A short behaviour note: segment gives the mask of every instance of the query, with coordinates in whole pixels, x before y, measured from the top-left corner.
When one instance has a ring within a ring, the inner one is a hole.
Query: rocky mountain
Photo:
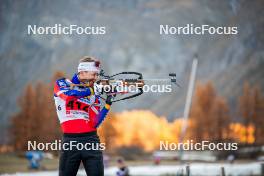
[[[143,73],[145,78],[166,78],[170,72],[176,72],[181,88],[176,88],[173,93],[152,94],[147,93],[135,99],[115,104],[114,111],[121,111],[129,109],[150,109],[160,115],[164,115],[170,119],[182,116],[185,98],[193,55],[198,55],[199,62],[197,76],[200,81],[212,80],[220,94],[227,98],[234,108],[237,97],[241,92],[243,82],[247,80],[252,84],[259,84],[263,93],[264,87],[264,73],[263,69],[264,65],[264,13],[263,9],[264,5],[263,0],[225,0],[221,1],[199,0],[186,1],[160,0],[137,0],[131,1],[127,0],[69,1],[52,1],[16,0],[12,1],[4,0],[0,2],[0,72],[2,76],[0,94],[2,98],[0,103],[1,121],[0,128],[4,132],[7,128],[10,115],[18,110],[16,101],[27,83],[40,80],[48,82],[52,75],[57,70],[65,71],[69,76],[75,72],[78,61],[83,55],[92,55],[100,58],[107,73],[111,74],[121,71],[137,71]],[[238,26],[238,35],[212,35],[208,34],[202,35],[160,35],[160,28],[161,24],[173,26],[184,26],[189,23],[198,26],[205,24],[212,26]],[[56,23],[65,26],[73,24],[80,26],[104,26],[107,34],[101,35],[50,35],[27,35],[28,25],[47,26],[54,26]]]

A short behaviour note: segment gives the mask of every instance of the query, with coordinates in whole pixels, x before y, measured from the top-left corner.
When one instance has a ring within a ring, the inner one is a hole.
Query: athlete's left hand
[[[112,105],[112,95],[107,95],[106,102],[106,104]]]

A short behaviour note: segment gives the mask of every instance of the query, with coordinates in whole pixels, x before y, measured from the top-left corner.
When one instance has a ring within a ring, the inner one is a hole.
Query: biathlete
[[[79,145],[79,143],[88,146],[87,143],[96,144],[101,144],[96,130],[106,117],[112,103],[111,100],[111,96],[107,96],[106,102],[104,107],[100,108],[101,106],[100,98],[94,91],[92,83],[97,79],[100,71],[100,63],[98,60],[91,57],[85,57],[80,60],[78,67],[78,71],[71,80],[63,78],[57,80],[54,87],[54,98],[58,116],[63,134],[63,144],[69,145],[74,142]],[[76,176],[79,168],[80,162],[82,162],[88,176],[104,176],[104,171],[102,150],[96,149],[87,150],[87,147],[79,150],[77,146],[67,149],[63,148],[61,152],[59,164],[59,176]],[[89,82],[91,87],[79,86],[70,86],[73,84],[86,84]]]

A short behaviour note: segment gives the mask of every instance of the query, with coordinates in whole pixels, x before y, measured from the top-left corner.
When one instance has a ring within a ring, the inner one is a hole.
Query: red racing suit
[[[55,84],[54,89],[54,97],[57,113],[61,126],[63,133],[85,133],[89,132],[96,131],[96,129],[102,122],[105,118],[110,108],[110,105],[106,104],[101,110],[100,107],[101,104],[99,95],[95,95],[92,88],[82,87],[78,87],[76,86],[72,89],[70,89],[70,84],[74,83],[75,84],[81,84],[76,74],[75,74],[71,80],[64,78],[58,79]]]

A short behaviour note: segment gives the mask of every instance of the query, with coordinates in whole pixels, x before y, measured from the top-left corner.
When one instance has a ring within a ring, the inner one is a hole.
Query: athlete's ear
[[[95,65],[96,67],[100,67],[100,61],[95,61]]]

